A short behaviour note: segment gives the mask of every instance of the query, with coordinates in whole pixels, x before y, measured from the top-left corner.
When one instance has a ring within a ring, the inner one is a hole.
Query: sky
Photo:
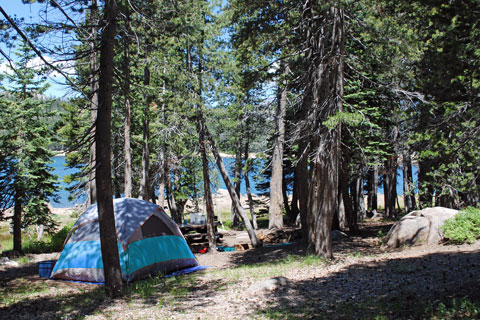
[[[41,15],[39,14],[39,10],[45,7],[46,4],[39,4],[35,3],[31,4],[23,4],[21,0],[0,0],[0,5],[11,18],[23,18],[25,23],[37,23],[41,21]],[[65,85],[65,81],[61,75],[56,72],[52,72],[47,79],[50,87],[45,94],[50,97],[60,98],[62,97],[67,98],[73,94],[71,90]],[[8,48],[4,42],[0,43],[0,48],[9,56],[11,60],[16,61],[17,59],[14,48]],[[0,55],[0,73],[11,72],[8,67],[8,63],[4,57]],[[37,57],[30,62],[30,66],[40,67],[44,65],[40,58]],[[54,57],[44,56],[45,59],[51,63],[57,64]],[[54,43],[55,40],[44,38],[45,43]],[[49,11],[50,18],[54,17],[55,11]],[[8,87],[8,84],[5,80],[2,84]],[[4,16],[0,14],[0,18],[4,20]],[[11,34],[15,33],[12,29]]]

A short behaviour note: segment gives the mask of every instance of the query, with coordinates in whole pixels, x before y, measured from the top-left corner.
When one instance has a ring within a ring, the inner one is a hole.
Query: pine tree
[[[53,231],[55,226],[48,204],[53,197],[57,189],[57,177],[51,172],[53,168],[49,166],[53,153],[49,148],[55,138],[55,124],[50,121],[55,114],[49,111],[49,104],[42,95],[47,88],[44,77],[44,71],[32,66],[34,55],[24,41],[17,51],[18,63],[6,76],[10,83],[8,91],[12,98],[0,97],[1,106],[0,111],[3,120],[0,126],[0,182],[2,189],[0,204],[3,209],[14,207],[13,225],[14,237],[14,244],[13,249],[18,252],[22,252],[21,229],[30,225],[43,225],[47,227],[47,231]]]

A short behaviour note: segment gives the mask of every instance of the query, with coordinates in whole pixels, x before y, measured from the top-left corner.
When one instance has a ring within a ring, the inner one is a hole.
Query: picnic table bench
[[[179,227],[187,242],[187,243],[200,242],[204,242],[208,240],[207,229],[207,224],[194,224],[186,223],[188,224],[183,224],[179,225]],[[222,236],[224,235],[218,233],[217,226],[220,223],[216,222],[215,223],[215,231],[217,239],[224,237]]]

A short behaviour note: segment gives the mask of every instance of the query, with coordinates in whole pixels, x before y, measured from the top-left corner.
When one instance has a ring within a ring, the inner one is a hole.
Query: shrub
[[[465,243],[465,242],[470,244],[476,241],[475,240],[480,238],[480,208],[468,208],[462,212],[458,214],[452,219],[447,220],[441,228],[444,231],[445,237],[448,241],[459,244]]]
[[[27,242],[24,247],[24,252],[27,253],[37,254],[40,253],[46,253],[57,252],[61,251],[65,240],[68,234],[73,226],[73,223],[72,223],[65,226],[60,230],[48,238],[44,241],[35,241]]]

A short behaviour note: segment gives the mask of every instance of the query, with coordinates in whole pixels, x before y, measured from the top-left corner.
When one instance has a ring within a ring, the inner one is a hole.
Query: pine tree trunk
[[[249,177],[249,139],[248,124],[248,120],[247,123],[247,133],[245,145],[245,153],[244,157],[245,167],[244,177],[245,181],[247,197],[248,201],[249,208],[252,219],[252,224],[254,229],[257,230],[258,228],[254,207],[253,198],[251,193]]]
[[[13,223],[13,250],[19,253],[23,253],[22,242],[22,213],[23,209],[22,204],[22,194],[16,187],[15,190],[14,208]]]
[[[274,139],[272,159],[272,174],[270,184],[270,195],[269,218],[269,229],[283,229],[283,190],[282,192],[283,184],[283,153],[285,138],[285,118],[287,98],[287,90],[286,85],[282,82],[282,88],[279,84],[279,100],[277,104],[275,119],[275,124],[276,130]]]
[[[204,133],[202,128],[198,139],[202,139],[201,145],[204,146],[199,148],[201,153],[202,159],[202,167],[204,179],[204,202],[206,207],[207,219],[207,234],[209,246],[209,250],[216,250],[216,236],[215,215],[214,213],[212,196],[210,186],[209,168],[209,164],[205,147]]]
[[[297,193],[298,197],[300,220],[302,232],[302,238],[303,242],[307,243],[308,233],[307,211],[308,205],[308,186],[309,182],[308,167],[308,154],[307,145],[304,140],[299,142],[299,148],[297,154],[297,164],[295,168],[295,186]]]
[[[331,237],[331,232],[333,217],[338,208],[338,191],[339,185],[341,128],[339,124],[332,128],[325,127],[323,123],[339,111],[343,111],[343,95],[345,44],[344,21],[344,14],[343,9],[331,6],[329,12],[324,12],[325,19],[318,29],[314,27],[314,20],[309,27],[311,38],[307,38],[311,51],[313,62],[313,67],[310,71],[309,83],[312,89],[313,100],[310,117],[314,122],[312,127],[316,132],[312,135],[311,144],[314,155],[310,164],[310,175],[308,201],[308,213],[307,220],[309,225],[308,244],[307,251],[329,258],[333,257]],[[311,2],[307,1],[304,6],[305,16],[312,19],[317,13],[313,10]],[[331,25],[331,31],[326,30]]]
[[[291,210],[291,214],[293,218],[293,221],[291,222],[295,222],[296,219],[300,211],[299,212],[298,199],[298,193],[296,184],[300,183],[299,182],[298,180],[294,178],[292,192]]]
[[[235,156],[234,177],[234,188],[237,196],[240,200],[241,198],[240,192],[241,180],[242,159],[241,150],[241,140],[242,140],[239,136],[237,139]],[[233,201],[231,207],[231,212],[232,226],[239,226],[240,220],[239,214]]]
[[[385,211],[385,215],[390,218],[394,218],[396,215],[395,208],[395,204],[397,196],[396,191],[396,172],[397,168],[395,155],[389,155],[385,163],[384,186]]]
[[[116,169],[120,167],[120,166],[119,162],[121,158],[120,152],[120,148],[117,148],[113,147],[112,150],[112,174],[113,194],[115,198],[120,198],[121,196],[121,192],[123,191],[121,178],[119,174],[119,170]],[[113,140],[113,146],[119,145],[118,141],[120,137],[114,135]]]
[[[349,177],[348,162],[351,160],[348,158],[344,158],[342,162],[342,166],[339,178],[340,187],[342,196],[342,200],[345,214],[345,219],[347,223],[350,234],[358,234],[359,232],[357,215],[353,208],[352,204],[352,200],[350,195],[348,185]]]
[[[335,222],[339,230],[346,231],[348,226],[347,221],[347,217],[344,203],[343,198],[342,182],[342,178],[340,175],[339,180],[339,192],[338,199],[339,203],[338,207],[337,222],[333,221],[335,225]]]
[[[149,186],[149,165],[150,151],[149,147],[150,141],[149,142],[150,134],[149,117],[151,98],[148,93],[145,103],[143,118],[143,137],[142,146],[143,144],[142,153],[142,170],[140,184],[139,194],[139,198],[144,200],[149,201],[150,197]],[[147,62],[144,71],[144,84],[147,89],[150,85],[150,70]]]
[[[91,28],[89,38],[90,36],[90,50],[89,57],[90,79],[91,98],[90,105],[90,121],[92,126],[96,123],[99,100],[98,93],[99,95],[98,67],[97,48],[96,50],[99,19],[97,0],[91,0],[90,13],[90,20]],[[97,193],[95,179],[95,171],[96,163],[95,159],[96,151],[96,141],[92,140],[90,147],[89,164],[90,164],[89,179],[89,196],[88,201],[89,205],[97,203]]]
[[[111,297],[121,296],[123,289],[122,273],[121,272],[113,207],[112,190],[111,165],[110,161],[111,151],[111,119],[113,71],[114,46],[115,36],[116,14],[115,0],[106,0],[104,10],[104,26],[101,39],[100,66],[99,97],[99,101],[95,133],[97,166],[96,175],[96,180],[98,207],[98,213],[100,229],[100,240],[105,279],[105,287],[107,294]]]
[[[378,202],[377,198],[378,186],[378,166],[374,165],[372,169],[371,167],[368,172],[368,209],[372,211],[374,210],[378,210]]]
[[[167,161],[167,155],[166,144],[165,139],[166,135],[164,135],[161,142],[160,146],[159,155],[159,177],[158,200],[158,205],[163,208],[165,200],[165,182],[167,177],[167,173],[165,170],[165,164]],[[164,101],[162,104],[162,124],[165,125],[167,120],[166,113],[166,105]],[[165,81],[162,86],[162,91],[164,98],[166,94],[166,86]],[[164,68],[163,73],[166,74],[166,68]],[[165,59],[164,61],[165,65],[166,63]]]
[[[165,180],[164,163],[166,159],[165,158],[165,152],[161,151],[160,152],[160,159],[159,161],[160,165],[159,174],[159,178],[158,195],[157,202],[159,206],[163,209],[165,204]]]
[[[237,196],[233,186],[230,180],[222,158],[219,153],[216,147],[213,139],[205,126],[205,137],[209,140],[212,152],[214,156],[217,166],[226,186],[232,201],[235,205],[241,218],[243,221],[253,247],[258,247],[262,245],[259,241],[253,228],[251,223],[246,214]]]
[[[338,201],[337,197],[338,193],[338,130],[330,130],[335,132],[330,132],[329,143],[317,141],[313,146],[317,147],[317,152],[311,164],[311,178],[309,186],[308,219],[309,230],[308,247],[308,251],[327,258],[333,258],[331,238],[331,233],[333,218],[338,206]]]
[[[405,209],[407,213],[416,210],[416,204],[414,192],[413,181],[413,176],[411,158],[409,152],[403,152],[403,183],[404,203]]]
[[[128,36],[125,36],[124,39],[124,71],[123,69],[125,80],[124,84],[125,96],[125,114],[124,137],[124,197],[131,198],[132,196],[132,159],[131,136],[131,113],[130,90],[130,66],[129,45]],[[128,17],[128,10],[127,15]]]
[[[282,191],[283,207],[285,208],[285,212],[287,217],[287,220],[292,221],[294,221],[296,217],[294,216],[292,217],[293,214],[291,208],[290,208],[287,186],[286,181],[284,175],[282,178]]]
[[[360,175],[355,178],[354,183],[354,211],[357,216],[357,219],[363,220],[366,216],[365,206],[364,199],[363,176]],[[357,166],[357,172],[361,172],[363,171],[361,166]]]
[[[178,212],[179,211],[177,205],[173,191],[173,188],[171,178],[168,173],[169,173],[169,169],[167,167],[166,171],[167,175],[166,185],[167,197],[167,202],[169,209],[171,217],[177,224],[179,224],[183,223],[180,218]]]

